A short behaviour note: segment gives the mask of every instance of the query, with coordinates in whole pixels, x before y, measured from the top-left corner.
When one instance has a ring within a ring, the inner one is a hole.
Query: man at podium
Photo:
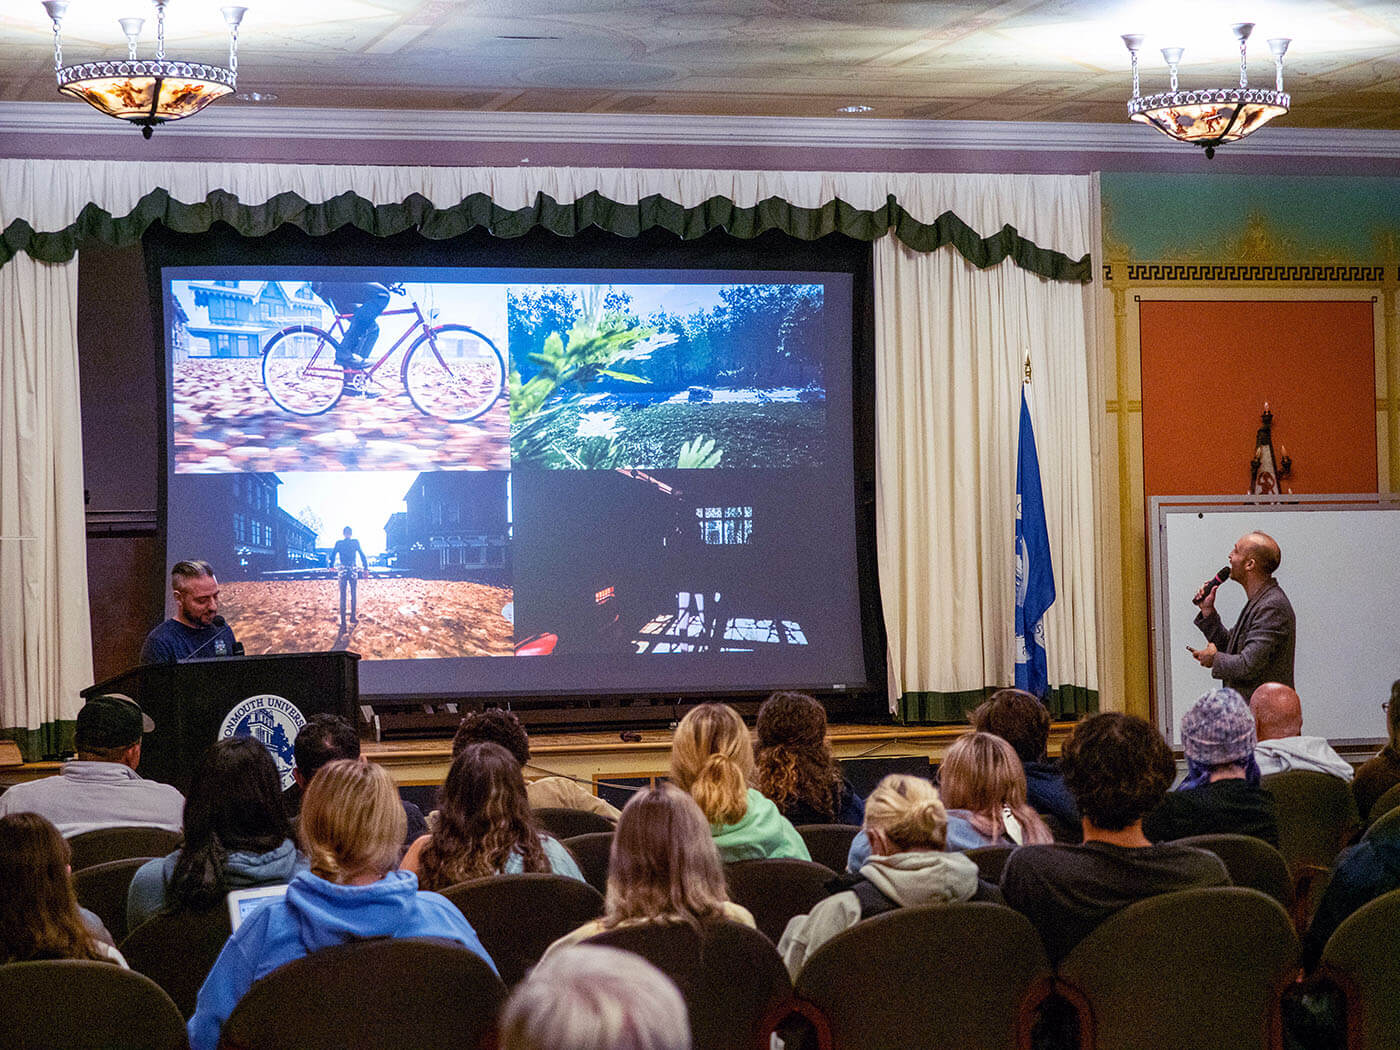
[[[219,614],[219,585],[210,563],[203,561],[180,561],[171,569],[172,587],[176,605],[176,615],[164,621],[147,635],[140,653],[140,664],[155,664],[179,662],[187,659],[234,655],[238,650],[233,631]]]

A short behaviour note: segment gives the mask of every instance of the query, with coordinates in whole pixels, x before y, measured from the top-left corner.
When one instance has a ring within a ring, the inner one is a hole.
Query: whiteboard
[[[1296,615],[1295,687],[1302,701],[1305,735],[1325,736],[1336,744],[1371,743],[1385,740],[1385,717],[1380,707],[1400,673],[1400,495],[1290,497],[1287,504],[1237,497],[1153,497],[1151,523],[1153,634],[1158,725],[1173,746],[1178,748],[1180,718],[1199,696],[1220,684],[1186,650],[1203,646],[1205,640],[1193,622],[1198,609],[1190,602],[1197,589],[1227,563],[1227,555],[1238,538],[1251,531],[1264,531],[1278,540],[1283,556],[1275,577],[1288,595]],[[1216,607],[1227,630],[1233,626],[1246,600],[1242,586],[1229,580],[1217,592]]]

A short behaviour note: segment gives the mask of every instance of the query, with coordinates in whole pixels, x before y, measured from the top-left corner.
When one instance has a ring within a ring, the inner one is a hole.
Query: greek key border
[[[1220,283],[1317,284],[1379,284],[1385,281],[1388,266],[1379,264],[1247,264],[1225,263],[1129,263],[1118,267],[1129,284],[1193,284]],[[1114,280],[1114,264],[1105,263],[1103,267],[1103,281],[1108,284]],[[1400,267],[1396,267],[1394,280],[1400,281]]]

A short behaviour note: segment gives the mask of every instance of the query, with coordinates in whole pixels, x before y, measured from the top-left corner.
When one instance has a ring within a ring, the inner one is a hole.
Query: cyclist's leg
[[[342,351],[336,360],[345,367],[362,367],[373,349],[379,334],[377,319],[388,304],[390,296],[388,291],[382,284],[363,285],[362,297],[354,312],[341,343]]]
[[[357,609],[357,574],[352,570],[349,581],[350,593],[350,618],[352,622],[358,622]]]
[[[343,628],[346,622],[346,599],[347,577],[342,570],[339,579],[339,593],[340,623]]]

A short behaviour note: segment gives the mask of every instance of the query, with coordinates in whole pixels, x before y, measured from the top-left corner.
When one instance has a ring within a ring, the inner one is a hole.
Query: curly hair
[[[1105,830],[1122,830],[1142,818],[1160,803],[1175,777],[1176,769],[1171,750],[1155,727],[1138,718],[1120,713],[1102,713],[1080,721],[1063,747],[1061,762],[1065,785],[1074,797],[1081,814],[1095,826]]]
[[[529,737],[515,712],[497,708],[490,708],[480,711],[469,712],[461,720],[452,742],[452,755],[454,760],[469,744],[488,741],[498,744],[511,753],[522,767],[528,764],[530,757]]]
[[[490,741],[467,745],[454,760],[441,792],[438,823],[421,855],[419,881],[422,889],[434,890],[502,872],[513,855],[519,855],[524,872],[551,872],[539,829],[528,802],[520,765],[506,748]]]
[[[1010,743],[1023,764],[1043,760],[1046,755],[1051,718],[1043,702],[1032,694],[1018,689],[1007,688],[998,690],[972,712],[969,721],[973,729],[1000,737]]]
[[[826,741],[827,715],[821,704],[811,696],[800,692],[780,691],[772,694],[760,707],[756,723],[758,745],[755,757],[757,786],[785,815],[799,804],[804,804],[821,814],[829,821],[835,821],[838,813],[843,776]]]

